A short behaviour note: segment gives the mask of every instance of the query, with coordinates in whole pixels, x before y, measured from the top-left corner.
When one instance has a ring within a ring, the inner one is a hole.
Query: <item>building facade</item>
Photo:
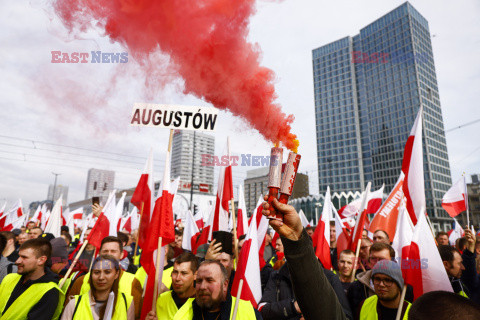
[[[114,188],[115,176],[115,171],[104,170],[91,168],[88,172],[85,198],[89,199],[95,196],[101,197],[104,204],[109,194]]]
[[[52,200],[50,201],[56,202],[59,198],[61,194],[62,196],[62,205],[65,206],[67,202],[68,196],[69,187],[64,185],[57,184],[55,186],[51,184],[48,189],[47,200]]]
[[[260,196],[268,193],[268,179],[269,167],[263,167],[261,168],[255,169],[247,171],[247,176],[244,182],[244,194],[246,207],[249,217],[255,208],[260,197]],[[301,173],[297,173],[294,186],[290,200],[298,198],[309,196],[309,190],[308,175]]]
[[[191,190],[193,180],[193,192],[199,194],[213,194],[214,176],[214,167],[201,162],[207,156],[213,156],[215,151],[215,137],[201,132],[178,130],[174,132],[172,144],[171,177],[174,178],[180,176],[179,192],[189,194]]]
[[[441,206],[441,198],[451,185],[451,177],[434,63],[428,21],[409,3],[407,2],[360,30],[359,34],[353,37],[348,36],[313,50],[313,68],[319,183],[319,194],[325,193],[327,186],[334,192],[362,191],[368,181],[372,181],[372,188],[377,189],[385,182],[387,193],[392,189],[400,174],[405,144],[420,106],[423,106],[423,138],[425,186],[427,210],[436,230],[444,230],[450,227],[448,216]]]

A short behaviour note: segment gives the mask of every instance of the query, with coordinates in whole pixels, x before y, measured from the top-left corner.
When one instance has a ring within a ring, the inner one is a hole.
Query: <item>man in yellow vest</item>
[[[178,320],[207,319],[213,319],[224,320],[231,319],[236,302],[236,298],[227,293],[227,290],[229,281],[227,271],[223,265],[219,261],[205,260],[200,266],[197,273],[195,289],[196,289],[195,299],[190,299],[178,310],[173,319]],[[262,319],[260,313],[254,309],[252,305],[249,301],[239,300],[236,320],[243,320]]]
[[[119,292],[124,292],[132,296],[133,296],[135,311],[135,318],[138,319],[140,318],[142,298],[141,300],[143,290],[141,285],[134,275],[123,270],[120,270],[119,287]],[[123,246],[121,241],[117,237],[109,236],[102,240],[99,252],[100,256],[107,255],[113,256],[117,261],[121,260],[123,253]],[[90,289],[89,281],[90,273],[87,274],[76,279],[72,286],[67,292],[67,297],[87,293]]]
[[[198,259],[192,252],[182,252],[176,259],[173,266],[173,270],[171,274],[172,282],[172,290],[163,293],[158,297],[156,305],[156,313],[152,311],[147,315],[146,320],[155,320],[159,319],[164,320],[172,320],[180,308],[189,300],[193,300],[195,297],[195,290],[194,283],[199,263]]]
[[[381,260],[373,267],[371,279],[373,283],[375,293],[376,294],[364,300],[360,306],[360,315],[356,319],[365,320],[395,320],[401,300],[401,292],[404,286],[404,282],[400,266],[396,262],[389,260]],[[402,311],[401,315],[402,319],[408,319],[408,312],[411,306],[410,302],[404,301],[402,307]]]
[[[50,259],[52,247],[49,241],[43,238],[29,240],[23,243],[19,250],[19,257],[16,262],[18,269],[17,273],[10,274],[5,277],[0,285],[0,320],[15,319],[34,319],[43,320],[58,319],[62,309],[64,296],[57,284],[59,279],[58,276],[45,267],[46,262]]]

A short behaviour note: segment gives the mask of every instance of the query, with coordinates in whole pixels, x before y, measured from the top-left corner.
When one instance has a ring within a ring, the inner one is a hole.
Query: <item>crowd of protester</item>
[[[325,269],[315,255],[312,243],[313,227],[304,228],[294,207],[273,201],[277,211],[283,214],[283,222],[270,219],[270,226],[281,236],[274,240],[267,231],[264,254],[265,265],[261,270],[262,297],[256,309],[249,301],[239,300],[236,319],[362,319],[395,320],[400,307],[402,319],[480,319],[480,239],[468,228],[454,246],[450,245],[448,234],[440,231],[436,237],[439,253],[454,292],[432,291],[413,301],[413,286],[405,284],[389,235],[384,230],[377,230],[371,238],[364,232],[357,261],[352,250],[337,251],[335,240],[335,224],[330,225],[330,240],[332,269]],[[69,276],[59,285],[66,274],[79,247],[79,241],[82,230],[75,228],[73,239],[65,225],[59,238],[45,232],[33,222],[28,222],[24,228],[0,232],[0,319],[34,319],[38,320],[61,319],[140,319],[147,274],[140,264],[141,249],[135,246],[137,233],[118,232],[118,237],[110,236],[104,238],[99,249],[88,243]],[[223,232],[222,241],[215,240],[198,248],[196,254],[182,249],[183,230],[180,225],[175,231],[175,241],[166,246],[161,288],[155,307],[147,314],[146,319],[231,319],[237,300],[231,292],[235,271],[234,244],[241,253],[245,238],[243,234],[236,243],[231,233]],[[264,203],[263,214],[269,215],[269,205]],[[85,230],[86,237],[91,230]]]

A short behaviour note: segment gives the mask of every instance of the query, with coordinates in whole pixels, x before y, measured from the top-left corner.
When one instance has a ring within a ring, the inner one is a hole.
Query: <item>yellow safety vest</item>
[[[37,283],[33,284],[12,303],[4,314],[4,309],[15,287],[21,278],[21,274],[13,273],[6,276],[0,285],[0,320],[22,320],[26,319],[30,310],[38,303],[45,293],[54,288],[56,288],[59,292],[59,300],[52,320],[58,319],[62,310],[64,299],[64,294],[55,282],[41,283]]]
[[[176,304],[173,299],[172,295],[172,291],[168,291],[163,293],[158,297],[156,305],[156,310],[157,318],[159,319],[166,320],[170,320],[174,319],[175,314],[179,311]],[[188,303],[188,300],[194,300],[194,298],[191,298],[187,300]]]
[[[256,318],[254,309],[250,301],[240,300],[239,303],[236,320],[251,320]],[[189,320],[193,319],[193,307],[192,305],[194,298],[188,300],[178,311],[175,315],[173,319],[176,320]],[[236,298],[232,296],[232,301],[230,314],[229,318],[232,318],[233,312],[235,306]]]
[[[167,269],[164,269],[162,276],[162,283],[169,289],[170,289],[172,282],[171,273],[172,275],[173,267],[171,267]],[[144,268],[140,267],[135,274],[135,278],[141,283],[143,289],[144,286],[147,274]]]
[[[80,271],[75,271],[77,272],[72,273],[69,278],[66,279],[61,288],[61,289],[65,295],[66,294],[72,282],[72,281]]]
[[[136,277],[132,274],[128,272],[123,271],[120,277],[119,282],[119,286],[118,290],[127,294],[130,295],[132,291],[132,284],[135,278]],[[80,294],[82,295],[90,291],[90,286],[89,281],[90,273],[87,273],[84,277],[82,287],[81,286]]]
[[[360,320],[378,320],[377,307],[378,297],[377,295],[373,295],[365,300],[361,309],[360,314]],[[408,320],[408,313],[411,306],[411,305],[408,301],[407,303],[408,305],[404,315],[403,320]]]
[[[83,294],[74,296],[75,300],[75,308],[72,320],[93,320],[93,316],[90,304],[90,292]],[[133,297],[130,295],[123,292],[119,292],[113,315],[112,320],[123,320],[127,319],[128,309],[132,303]]]

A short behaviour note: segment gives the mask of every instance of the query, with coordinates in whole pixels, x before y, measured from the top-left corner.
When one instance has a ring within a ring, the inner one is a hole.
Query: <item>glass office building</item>
[[[405,143],[421,104],[424,110],[423,117],[424,168],[427,209],[436,230],[450,228],[450,220],[441,206],[441,198],[451,185],[451,177],[430,36],[428,22],[410,3],[407,2],[360,30],[358,35],[341,39],[313,50],[313,69],[319,182],[320,194],[324,193],[328,185],[333,192],[361,191],[368,181],[372,181],[372,189],[378,189],[385,182],[385,192],[389,193],[400,174]]]

